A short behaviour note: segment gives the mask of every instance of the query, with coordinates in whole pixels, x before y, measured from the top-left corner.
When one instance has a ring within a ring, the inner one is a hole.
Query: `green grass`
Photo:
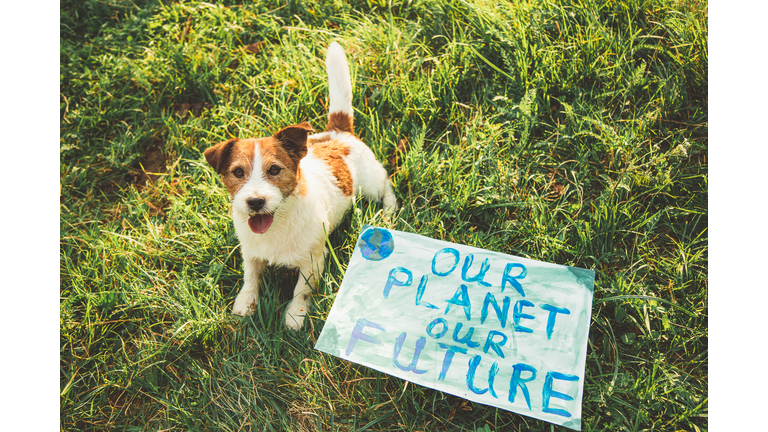
[[[325,124],[327,91],[323,56],[330,40],[340,40],[351,60],[356,130],[390,172],[401,207],[392,228],[515,255],[597,271],[585,384],[583,431],[707,431],[708,395],[707,2],[669,0],[492,2],[483,0],[267,2],[251,3],[63,1],[60,24],[61,139],[60,258],[60,402],[62,430],[487,431],[547,431],[561,428],[412,384],[313,350],[362,224],[384,224],[377,203],[358,202],[330,238],[337,260],[328,260],[309,321],[301,333],[285,329],[282,317],[297,274],[284,268],[267,271],[261,304],[252,318],[236,319],[228,311],[242,283],[242,258],[228,213],[227,193],[200,153],[209,145],[230,137],[265,136],[285,125],[305,120],[320,128]]]

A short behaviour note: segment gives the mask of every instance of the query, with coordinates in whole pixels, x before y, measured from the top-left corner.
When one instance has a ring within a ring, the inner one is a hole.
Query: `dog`
[[[258,302],[260,278],[265,266],[274,265],[298,268],[300,275],[285,315],[285,323],[290,329],[301,330],[308,308],[308,295],[315,289],[324,267],[326,255],[325,238],[341,220],[357,194],[383,203],[384,211],[390,214],[397,208],[397,202],[387,173],[368,146],[355,136],[353,129],[352,85],[345,51],[337,42],[331,42],[326,56],[329,90],[328,122],[324,132],[309,135],[315,130],[307,122],[285,127],[269,138],[233,139],[218,143],[204,151],[206,162],[218,172],[231,198],[231,211],[244,262],[244,284],[233,305],[232,314],[244,316],[252,313]]]

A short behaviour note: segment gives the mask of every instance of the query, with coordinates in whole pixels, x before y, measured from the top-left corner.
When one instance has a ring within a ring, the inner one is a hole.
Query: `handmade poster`
[[[315,348],[321,351],[415,383],[478,402],[577,430],[581,429],[582,401],[587,344],[595,275],[593,271],[532,260],[438,240],[418,235],[365,225],[361,232],[338,293]]]

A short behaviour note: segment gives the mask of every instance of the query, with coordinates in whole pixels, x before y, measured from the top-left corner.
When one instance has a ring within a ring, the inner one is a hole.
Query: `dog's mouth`
[[[268,230],[273,222],[273,218],[272,214],[257,214],[248,218],[248,223],[249,227],[254,233],[258,234],[262,234]]]

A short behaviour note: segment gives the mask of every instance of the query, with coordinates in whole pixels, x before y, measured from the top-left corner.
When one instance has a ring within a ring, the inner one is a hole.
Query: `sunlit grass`
[[[252,317],[238,320],[228,313],[242,282],[242,258],[229,216],[226,191],[200,154],[206,147],[227,137],[261,136],[304,119],[319,128],[325,124],[327,88],[323,56],[330,40],[340,40],[351,58],[356,130],[390,171],[401,208],[392,228],[525,257],[595,270],[597,277],[584,392],[583,430],[707,430],[708,249],[707,214],[707,3],[664,0],[523,2],[449,1],[260,3],[242,5],[187,2],[137,4],[113,0],[62,3],[61,10],[61,430],[552,430],[549,424],[424,388],[314,351],[313,346],[331,306],[362,223],[383,224],[378,205],[359,201],[330,238],[336,259],[329,259],[308,325],[299,333],[284,329],[282,316],[297,274],[281,268],[267,271],[261,305]]]

